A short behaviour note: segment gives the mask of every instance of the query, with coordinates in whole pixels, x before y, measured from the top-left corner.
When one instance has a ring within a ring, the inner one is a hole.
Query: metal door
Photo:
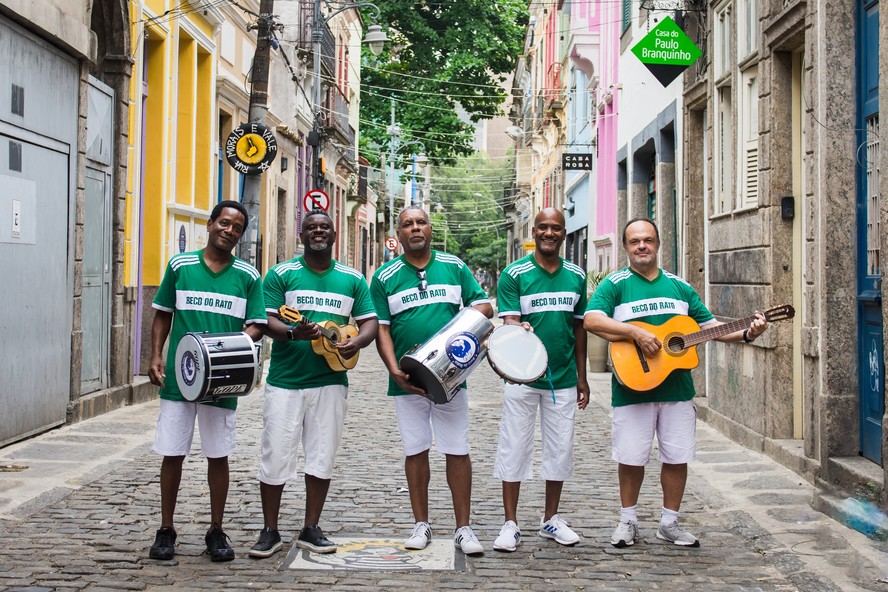
[[[0,446],[64,422],[71,391],[72,296],[74,243],[71,239],[74,221],[80,68],[78,62],[32,34],[0,17],[0,109],[0,279],[0,332],[5,340],[0,359]]]
[[[884,412],[884,371],[882,338],[880,244],[880,198],[879,165],[880,159],[878,89],[879,78],[878,1],[860,0],[858,7],[857,62],[858,76],[857,125],[858,131],[857,255],[858,335],[858,356],[860,415],[860,448],[863,456],[881,464],[882,419]]]
[[[106,388],[109,384],[110,368],[109,350],[110,344],[112,273],[111,231],[112,227],[112,201],[113,89],[90,76],[88,95],[88,108],[86,149],[88,161],[85,182],[83,228],[83,274],[81,301],[82,358],[81,381],[81,394]]]

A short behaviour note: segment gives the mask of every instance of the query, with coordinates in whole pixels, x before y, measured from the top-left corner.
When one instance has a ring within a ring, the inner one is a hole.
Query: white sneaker
[[[454,538],[454,545],[462,551],[466,555],[475,555],[482,554],[484,550],[477,538],[469,526],[462,526],[456,530]]]
[[[404,547],[409,550],[422,550],[430,543],[432,536],[429,522],[417,522],[415,525],[411,535],[404,543]]]
[[[516,523],[511,520],[507,520],[501,528],[499,535],[496,539],[493,546],[494,550],[509,552],[514,552],[521,543],[521,532]]]
[[[611,544],[618,548],[622,548],[634,545],[638,536],[638,528],[636,522],[623,522],[622,519],[612,535]]]
[[[555,513],[549,520],[544,522],[542,517],[539,534],[543,537],[553,539],[560,544],[569,546],[576,544],[579,540],[579,536],[569,528],[568,524]]]

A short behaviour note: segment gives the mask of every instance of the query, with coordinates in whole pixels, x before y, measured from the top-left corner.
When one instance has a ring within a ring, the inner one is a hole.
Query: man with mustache
[[[266,274],[264,288],[269,321],[267,334],[274,339],[264,401],[261,458],[258,474],[265,526],[249,555],[259,558],[269,557],[283,547],[278,528],[280,505],[285,483],[297,476],[298,447],[301,441],[304,458],[305,510],[302,528],[296,542],[297,547],[320,553],[336,552],[337,546],[325,536],[318,524],[326,499],[347,410],[347,372],[332,368],[324,358],[313,351],[312,341],[323,339],[319,325],[331,320],[337,325],[344,325],[353,317],[359,326],[359,335],[341,340],[333,346],[343,359],[351,359],[376,338],[378,324],[366,281],[360,272],[333,259],[332,255],[336,234],[332,218],[323,210],[316,209],[306,214],[301,227],[301,240],[305,248],[304,255],[275,266]],[[282,304],[297,309],[306,321],[290,325],[280,318],[278,311]]]
[[[432,532],[429,522],[428,488],[430,479],[429,451],[434,437],[437,449],[445,455],[447,479],[451,492],[456,524],[453,543],[466,555],[483,554],[483,548],[470,526],[472,472],[468,440],[468,406],[467,391],[464,386],[446,404],[436,404],[424,396],[425,391],[409,383],[409,377],[399,366],[399,360],[409,349],[430,339],[464,307],[474,307],[488,317],[494,314],[489,300],[465,263],[455,256],[431,249],[432,228],[427,213],[415,204],[404,209],[398,217],[398,238],[405,252],[378,269],[372,280],[371,289],[380,324],[377,348],[390,374],[388,395],[393,396],[405,457],[405,470],[415,523],[411,536],[404,542],[407,549],[423,549],[431,542]]]

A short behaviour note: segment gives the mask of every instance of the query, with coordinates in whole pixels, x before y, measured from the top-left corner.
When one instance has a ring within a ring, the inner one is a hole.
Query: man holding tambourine
[[[563,482],[572,476],[574,421],[577,408],[584,409],[588,403],[590,392],[586,377],[586,336],[582,323],[586,302],[586,275],[581,268],[559,256],[566,234],[564,214],[552,208],[546,208],[536,216],[532,231],[536,251],[504,268],[498,283],[498,308],[505,325],[521,325],[542,341],[548,355],[549,365],[544,375],[529,384],[506,383],[500,433],[494,472],[495,477],[501,479],[505,522],[494,544],[494,550],[514,552],[522,539],[516,512],[521,482],[531,478],[536,414],[539,407],[542,438],[541,477],[546,481],[545,508],[540,523],[539,535],[565,545],[574,545],[580,538],[558,514]]]
[[[160,473],[161,503],[161,525],[149,553],[149,558],[168,560],[174,556],[176,533],[173,520],[184,459],[190,451],[196,417],[200,429],[202,450],[208,461],[207,476],[210,493],[211,527],[204,538],[211,561],[229,561],[236,557],[221,526],[229,485],[228,457],[235,448],[237,398],[220,398],[204,401],[190,401],[184,398],[176,379],[176,346],[188,332],[231,333],[244,331],[254,342],[261,338],[267,321],[260,274],[254,267],[231,254],[247,226],[248,218],[244,205],[233,201],[221,201],[212,211],[207,225],[208,241],[204,249],[175,255],[170,260],[153,302],[156,312],[152,326],[149,377],[152,383],[160,386],[160,407],[153,451],[164,456]],[[161,352],[168,335],[171,343],[165,363]]]
[[[405,469],[415,524],[411,535],[405,542],[405,549],[425,549],[431,540],[432,532],[429,523],[428,487],[430,478],[429,451],[434,437],[437,449],[445,454],[447,478],[451,491],[457,528],[454,534],[454,545],[468,555],[480,554],[484,550],[469,526],[472,476],[468,439],[468,409],[467,390],[463,387],[458,389],[452,399],[442,404],[434,403],[423,389],[411,384],[409,375],[399,367],[400,357],[417,344],[424,343],[452,320],[463,307],[473,307],[488,318],[494,314],[489,300],[465,263],[455,256],[431,249],[432,228],[426,212],[419,206],[409,206],[398,215],[398,237],[405,253],[377,269],[371,284],[371,292],[379,320],[378,351],[390,375],[388,394],[393,397],[405,456]]]

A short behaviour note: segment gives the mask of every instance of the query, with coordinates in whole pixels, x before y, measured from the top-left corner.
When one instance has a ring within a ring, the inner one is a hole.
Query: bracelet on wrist
[[[743,339],[744,342],[748,344],[753,342],[755,340],[748,337],[749,329],[747,329],[749,328],[745,329],[742,335]]]

